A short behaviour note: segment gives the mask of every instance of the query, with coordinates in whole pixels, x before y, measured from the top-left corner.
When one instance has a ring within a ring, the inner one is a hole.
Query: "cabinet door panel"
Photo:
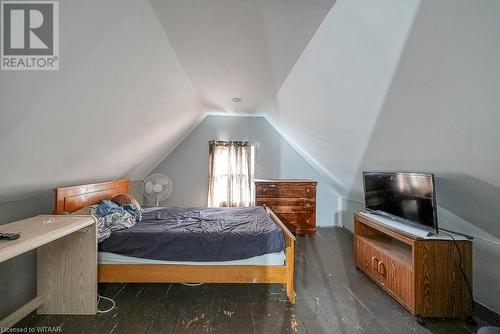
[[[387,257],[380,251],[375,249],[373,251],[374,265],[372,266],[373,270],[373,273],[381,285],[386,286],[387,282],[388,272],[388,261]]]
[[[357,236],[355,241],[356,253],[356,263],[358,267],[359,268],[366,271],[370,271],[371,264],[370,263],[370,247],[358,237]]]
[[[373,277],[378,279],[378,274],[377,269],[379,260],[377,256],[375,249],[358,237],[356,240],[356,255],[358,266],[361,269],[373,276]]]
[[[390,291],[402,301],[408,305],[413,308],[414,306],[414,294],[413,273],[411,269],[392,259],[390,259],[389,262],[388,272],[387,287]]]

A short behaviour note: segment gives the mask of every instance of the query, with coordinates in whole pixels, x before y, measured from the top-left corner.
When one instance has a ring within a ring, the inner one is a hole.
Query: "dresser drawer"
[[[312,214],[289,213],[284,213],[286,214],[280,213],[282,214],[277,214],[281,221],[286,225],[294,226],[295,228],[299,228],[310,229],[315,228],[315,216]]]
[[[312,215],[290,214],[277,214],[278,218],[281,220],[288,230],[294,233],[306,235],[316,235],[315,219],[310,217]]]
[[[293,214],[295,213],[300,214],[298,213],[305,214],[310,214],[314,213],[314,209],[305,208],[301,206],[273,206],[265,204],[261,206],[268,207],[275,213],[278,214]]]
[[[315,199],[311,199],[281,198],[261,198],[256,200],[256,205],[261,206],[268,207],[276,213],[313,213],[316,208],[316,203]]]
[[[316,187],[312,185],[284,185],[268,184],[263,185],[256,185],[256,197],[259,198],[316,198]]]

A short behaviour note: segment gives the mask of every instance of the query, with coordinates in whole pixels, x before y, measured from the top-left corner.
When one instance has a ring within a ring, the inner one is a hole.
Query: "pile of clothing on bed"
[[[98,242],[101,242],[110,237],[112,232],[129,228],[133,226],[142,219],[142,212],[141,207],[133,204],[126,204],[120,205],[110,200],[103,200],[99,205],[92,208],[90,214],[96,218],[97,224]]]

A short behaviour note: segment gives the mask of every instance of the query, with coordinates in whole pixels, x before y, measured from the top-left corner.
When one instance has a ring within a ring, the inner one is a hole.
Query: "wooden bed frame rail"
[[[98,264],[98,281],[102,283],[118,282],[137,283],[169,283],[192,282],[219,283],[279,283],[284,284],[285,290],[290,302],[295,304],[294,277],[295,237],[269,208],[265,208],[274,222],[279,225],[283,232],[285,240],[285,264],[268,266],[262,265],[181,265],[159,264]],[[116,180],[107,182],[54,189],[56,190],[54,214],[71,213],[89,205],[97,204],[104,199],[109,199],[119,194],[130,194],[130,180]]]

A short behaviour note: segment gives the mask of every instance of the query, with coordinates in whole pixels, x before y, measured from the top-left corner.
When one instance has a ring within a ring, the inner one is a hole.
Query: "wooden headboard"
[[[120,180],[115,180],[99,183],[66,187],[53,189],[55,190],[55,201],[54,214],[72,213],[84,207],[100,203],[104,199],[110,199],[115,196],[121,194],[130,194],[130,180],[126,179],[122,179]]]

